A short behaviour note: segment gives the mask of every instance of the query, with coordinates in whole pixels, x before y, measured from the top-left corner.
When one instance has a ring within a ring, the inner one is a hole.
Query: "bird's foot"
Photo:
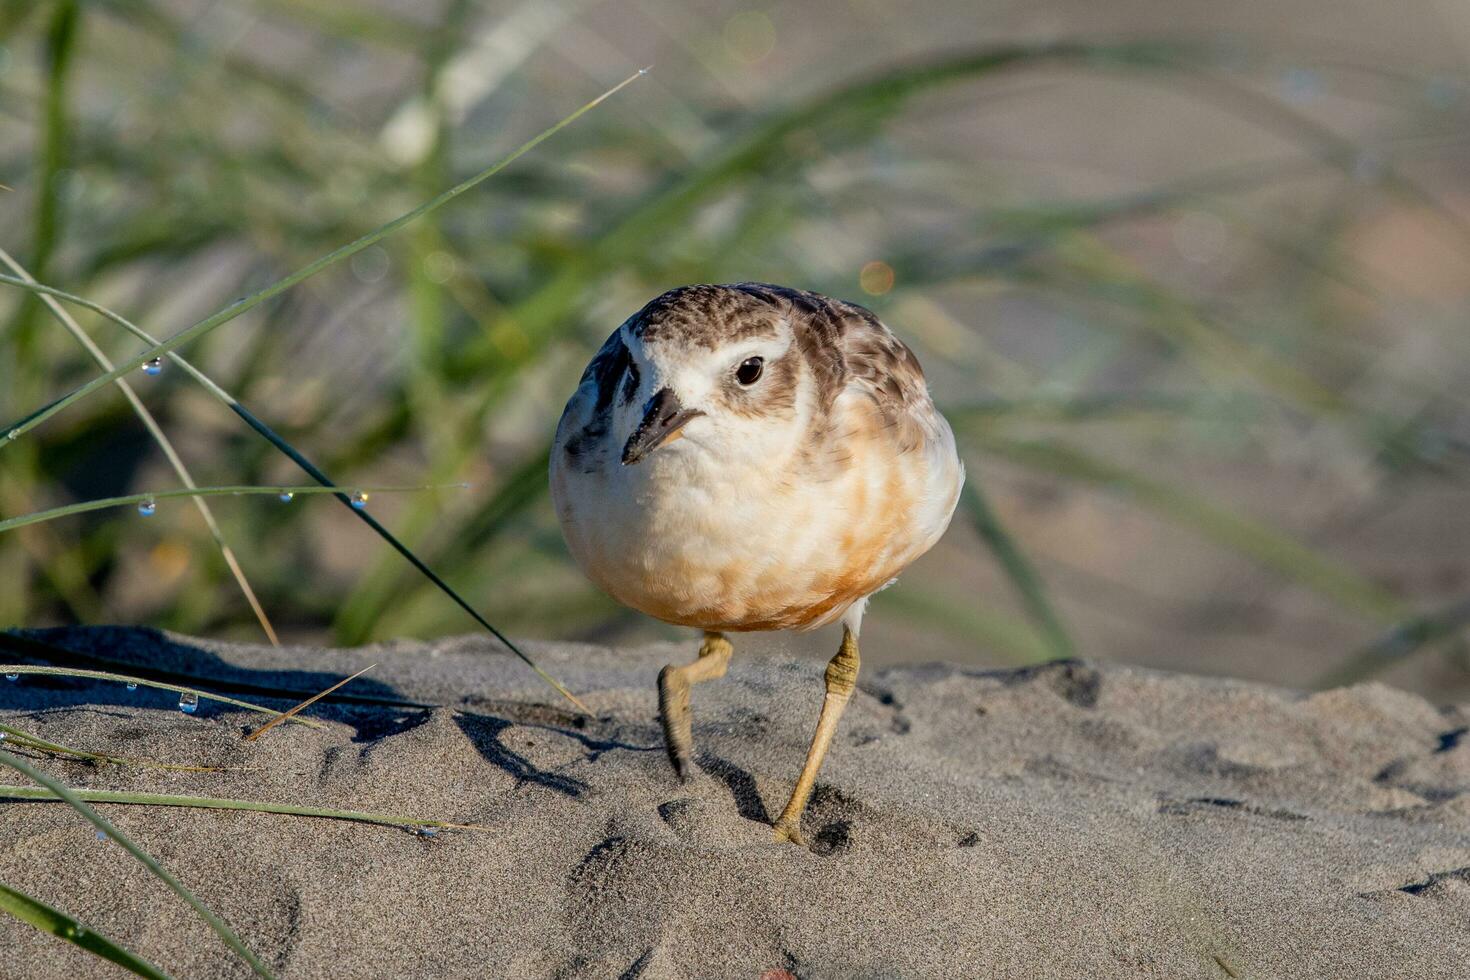
[[[669,759],[681,782],[687,781],[692,755],[692,724],[690,704],[691,685],[680,669],[671,665],[663,668],[658,677],[658,688],[660,715]]]
[[[786,842],[805,847],[806,843],[801,833],[798,821],[789,820],[785,816],[776,822],[773,829],[773,837],[778,842]]]

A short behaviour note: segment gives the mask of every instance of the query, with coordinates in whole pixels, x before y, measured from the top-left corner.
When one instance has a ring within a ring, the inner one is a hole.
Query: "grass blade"
[[[0,631],[0,651],[21,658],[83,670],[133,673],[163,682],[190,685],[207,684],[219,691],[232,691],[242,696],[295,701],[314,692],[216,676],[200,677],[186,672],[162,669],[92,653],[84,653],[22,635],[14,631]],[[402,698],[364,694],[336,694],[329,699],[334,703],[381,707],[416,709],[430,709],[441,705]],[[160,631],[138,627],[137,632],[144,633],[159,642],[169,642],[168,637]]]
[[[184,497],[317,494],[370,493],[400,493],[445,488],[429,486],[402,486],[347,488],[337,489],[318,486],[240,486],[201,487],[185,488],[134,494],[84,501],[23,515],[0,521],[0,533],[29,525],[73,515],[115,507],[144,504],[158,500]]]
[[[85,928],[77,919],[35,898],[0,882],[0,909],[33,926],[39,930],[53,935],[133,973],[151,980],[170,980],[169,975],[143,958],[120,946],[94,930]]]
[[[1024,665],[1045,662],[1052,658],[1049,649],[1038,639],[1037,634],[1025,621],[1006,613],[998,612],[974,602],[953,602],[917,589],[896,587],[878,593],[873,600],[884,612],[902,616],[925,628],[941,630],[970,642],[978,641],[986,645],[987,660],[998,660],[1005,664]]]
[[[0,724],[0,737],[8,744],[96,762],[102,762],[120,765],[132,765],[176,771],[203,772],[215,772],[224,771],[222,767],[215,767],[169,764],[145,759],[114,756],[75,749],[45,740],[12,725]]]
[[[441,577],[368,512],[352,507],[350,498],[319,468],[231,394],[177,353],[169,352],[170,358],[259,434],[325,488],[333,489],[338,500],[482,627],[490,633],[556,691],[586,715],[592,712],[557,679],[541,668],[513,642],[493,625]],[[0,281],[80,305],[116,323],[145,342],[156,345],[157,340],[112,310],[84,298],[50,287],[0,274]]]
[[[1440,611],[1407,620],[1356,653],[1343,664],[1324,674],[1315,684],[1319,688],[1345,686],[1366,680],[1396,664],[1420,650],[1456,636],[1470,624],[1470,599],[1452,605]]]
[[[1389,623],[1404,618],[1405,608],[1395,596],[1351,571],[1325,558],[1288,535],[1234,513],[1190,493],[1057,442],[1017,440],[986,433],[981,429],[967,429],[966,433],[984,450],[1007,458],[1021,465],[1094,485],[1130,499],[1215,542],[1247,556],[1352,609]]]
[[[374,812],[336,809],[235,799],[118,791],[77,789],[68,791],[82,801],[94,803],[179,807],[257,812],[291,816],[300,816],[397,827],[470,830],[489,832],[492,828],[475,824],[465,824]],[[19,800],[55,802],[62,798],[48,788],[8,785],[0,785],[0,798]]]
[[[303,701],[269,721],[259,728],[245,736],[245,741],[253,741],[282,722],[289,719],[310,705],[331,694],[373,668],[378,664],[371,664],[321,692]]]
[[[0,427],[0,448],[58,412],[102,387],[140,367],[149,360],[163,355],[211,331],[329,267],[371,246],[416,219],[441,207],[500,171],[562,129],[646,73],[646,68],[630,76],[486,168],[428,201],[268,286],[237,301],[143,352],[7,427]]]
[[[1041,578],[992,508],[973,472],[977,467],[973,467],[962,491],[962,503],[973,525],[987,545],[1018,593],[1027,611],[1056,658],[1065,659],[1075,655],[1075,646],[1050,600]]]
[[[190,694],[254,712],[271,715],[278,714],[272,709],[195,688],[116,673],[81,669],[12,664],[0,666],[0,673],[71,677],[120,682],[183,694]],[[320,723],[309,719],[293,718],[293,722],[316,728],[326,728]]]
[[[194,497],[194,502],[230,571],[271,644],[279,647],[278,636],[216,520],[206,500],[202,497]],[[152,414],[142,402],[127,380],[120,378],[115,382],[186,488],[195,489],[197,485],[173,445]],[[42,302],[103,370],[110,371],[115,365],[81,328],[55,297],[44,294],[39,294]],[[12,269],[17,276],[33,284],[35,280],[7,251],[0,247],[0,261]]]
[[[258,976],[272,978],[271,972],[243,943],[224,921],[212,912],[180,882],[151,856],[89,805],[69,788],[9,753],[0,751],[0,763],[16,770],[38,783],[64,801],[100,830],[126,850],[195,910],[226,944],[247,962]]]

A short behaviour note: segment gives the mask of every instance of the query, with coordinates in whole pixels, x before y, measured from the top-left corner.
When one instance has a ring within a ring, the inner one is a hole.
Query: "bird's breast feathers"
[[[553,496],[571,553],[588,576],[618,601],[656,618],[680,625],[729,631],[812,628],[835,620],[852,604],[883,587],[938,540],[952,516],[963,477],[950,428],[925,397],[902,427],[859,385],[836,398],[813,445],[778,460],[750,462],[700,446],[693,437],[658,452],[637,466],[620,465],[611,432],[603,435],[606,446],[569,455],[564,444],[598,428],[587,415],[596,392],[584,391],[569,404],[551,460]]]

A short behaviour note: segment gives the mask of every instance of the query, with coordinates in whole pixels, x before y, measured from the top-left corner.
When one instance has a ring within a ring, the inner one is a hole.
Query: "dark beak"
[[[665,387],[657,392],[647,403],[644,417],[636,430],[629,439],[622,454],[622,464],[627,465],[634,464],[661,446],[679,437],[683,426],[692,419],[704,413],[696,409],[687,409],[682,406],[672,389]]]

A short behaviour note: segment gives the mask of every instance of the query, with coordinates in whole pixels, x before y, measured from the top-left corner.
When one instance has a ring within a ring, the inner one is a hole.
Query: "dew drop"
[[[356,509],[361,510],[365,509],[369,496],[367,493],[359,491],[351,494],[351,506]]]
[[[145,374],[152,376],[156,376],[162,373],[163,367],[163,361],[161,357],[155,357],[144,363],[142,369]]]
[[[136,691],[138,687],[137,682],[130,681],[126,683],[126,689],[129,691]]]
[[[105,831],[98,829],[95,835],[98,841],[106,842],[109,838]]]
[[[154,515],[156,511],[156,502],[151,498],[139,503],[138,508],[138,513],[144,517],[150,517]]]
[[[191,692],[183,692],[180,696],[178,705],[181,712],[188,714],[192,714],[196,712],[199,704],[199,697],[197,693]]]
[[[436,838],[438,835],[438,828],[425,826],[416,828],[414,832],[418,836],[426,838]]]
[[[290,503],[294,498],[294,493],[287,491],[279,494],[278,498],[281,503]]]
[[[4,741],[8,737],[8,733],[0,730],[0,741]]]
[[[19,677],[19,673],[12,672],[5,675],[7,681],[16,682]]]

